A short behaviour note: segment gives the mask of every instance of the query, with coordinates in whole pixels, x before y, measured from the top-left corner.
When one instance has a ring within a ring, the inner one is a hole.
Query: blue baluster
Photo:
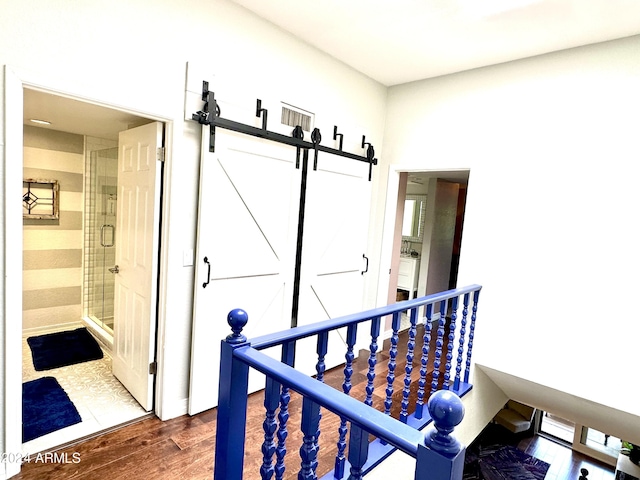
[[[473,292],[473,300],[471,320],[470,327],[469,338],[467,350],[467,357],[465,373],[464,378],[464,382],[468,384],[469,379],[471,364],[472,350],[474,337],[477,308],[480,290]]]
[[[329,332],[322,332],[318,334],[317,341],[317,349],[318,361],[316,365],[316,369],[317,375],[316,380],[323,382],[324,380],[324,375],[326,367],[325,360],[326,355],[328,350],[328,338]]]
[[[365,431],[356,425],[352,423],[350,431],[349,450],[348,458],[351,465],[349,480],[362,480],[363,476],[363,468],[368,458],[369,438],[368,432]]]
[[[377,348],[378,350],[377,340],[380,330],[380,317],[376,317],[371,320],[371,336],[370,353],[368,363],[369,366],[367,376],[368,381],[365,389],[366,393],[365,404],[372,407],[372,396],[374,391],[375,369],[377,361],[376,358]]]
[[[320,412],[320,406],[305,396],[303,400],[301,425],[301,429],[303,433],[303,443],[300,448],[301,468],[298,475],[298,480],[316,480],[317,476],[314,467],[317,463],[318,447],[315,441],[315,435],[319,428]]]
[[[385,405],[385,414],[389,415],[391,414],[392,398],[394,391],[393,385],[395,378],[396,359],[397,355],[398,333],[401,323],[401,312],[394,312],[392,320],[392,335],[390,339],[390,343],[388,367],[387,381]]]
[[[278,429],[277,433],[278,443],[276,450],[276,455],[275,476],[276,480],[282,480],[286,469],[284,460],[287,452],[286,447],[286,439],[288,435],[287,425],[289,417],[289,411],[288,407],[290,400],[290,391],[288,387],[282,386],[280,397],[280,407],[278,415]],[[282,350],[282,363],[293,366],[295,353],[295,342],[288,342],[283,345]]]
[[[405,375],[403,391],[403,396],[401,404],[401,412],[399,418],[403,423],[407,423],[409,399],[411,383],[411,377],[413,369],[413,364],[416,332],[417,314],[417,308],[411,308],[410,321],[409,336],[407,345],[407,349],[405,371]]]
[[[326,367],[325,360],[326,355],[328,350],[328,341],[329,331],[325,332],[319,332],[317,339],[317,349],[318,361],[316,365],[316,369],[317,373],[316,379],[321,382],[324,382],[324,375]],[[320,429],[317,430],[315,440],[317,448],[318,444],[320,435]],[[314,472],[317,466],[317,462],[313,467]],[[322,415],[320,412],[320,420]]]
[[[345,394],[349,395],[352,387],[351,380],[353,372],[354,350],[354,346],[356,342],[357,332],[357,324],[352,324],[347,327],[347,334],[346,338],[347,346],[347,351],[345,355],[344,381],[342,387]],[[338,430],[339,434],[339,438],[337,444],[337,451],[334,469],[334,478],[338,480],[342,479],[344,475],[345,464],[346,460],[345,454],[346,448],[347,422],[345,418],[341,417],[340,425]]]
[[[452,366],[453,352],[455,337],[456,323],[457,319],[458,297],[456,296],[451,299],[451,320],[449,328],[446,359],[443,388],[448,390],[450,386],[451,370]]]
[[[278,415],[278,429],[277,433],[278,443],[276,450],[276,455],[275,476],[276,480],[282,480],[286,469],[284,460],[287,452],[286,447],[286,439],[288,435],[287,424],[289,417],[288,405],[290,401],[290,397],[289,388],[283,386],[280,396],[280,407]]]
[[[425,437],[425,445],[418,445],[415,480],[424,480],[434,478],[441,480],[459,480],[463,476],[465,448],[451,435],[454,429],[462,420],[464,416],[464,406],[458,396],[453,391],[441,390],[431,395],[428,402],[428,410],[434,422],[432,427]]]
[[[444,328],[446,321],[446,301],[444,300],[440,302],[440,317],[437,332],[436,347],[434,357],[434,369],[432,374],[431,393],[434,393],[438,388],[442,354],[442,349],[444,342]]]
[[[456,365],[456,371],[454,383],[454,390],[458,390],[460,383],[463,359],[464,345],[466,335],[466,331],[468,312],[468,301],[469,295],[465,294],[463,298],[463,306],[461,324],[460,336],[459,343],[457,360]]]
[[[219,387],[219,401],[217,417],[215,462],[214,471],[214,480],[242,480],[243,476],[244,452],[249,369],[247,365],[234,359],[234,349],[243,348],[250,345],[242,332],[249,319],[246,312],[240,309],[234,309],[228,314],[227,321],[233,332],[221,344],[221,353]]]
[[[427,380],[430,340],[431,342],[431,322],[432,318],[433,304],[428,304],[426,307],[426,316],[425,331],[423,339],[421,362],[420,377],[418,385],[417,400],[416,404],[415,419],[423,419],[424,401],[424,397]]]
[[[264,439],[262,447],[263,461],[260,471],[262,480],[270,480],[274,474],[275,470],[273,463],[273,457],[276,450],[275,433],[277,428],[276,415],[276,410],[279,404],[280,390],[280,384],[271,378],[267,376],[266,383],[264,404],[266,413],[264,422],[263,423]]]

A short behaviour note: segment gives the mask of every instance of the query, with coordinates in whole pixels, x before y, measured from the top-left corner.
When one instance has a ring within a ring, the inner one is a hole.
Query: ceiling
[[[316,0],[231,0],[379,82],[388,86],[480,67],[563,49],[629,36],[640,33],[640,0],[323,0],[321,9]],[[46,128],[116,140],[117,132],[149,121],[124,112],[26,88],[24,102],[24,123],[31,124],[30,119],[44,119],[52,122]]]
[[[76,100],[67,97],[55,95],[32,89],[24,89],[23,124],[83,135],[113,140],[117,140],[119,132],[151,121],[122,111]],[[50,125],[43,125],[32,123],[32,119],[49,121]]]
[[[324,0],[231,0],[386,86],[390,86],[510,61],[556,51],[640,34],[640,1],[635,0]]]

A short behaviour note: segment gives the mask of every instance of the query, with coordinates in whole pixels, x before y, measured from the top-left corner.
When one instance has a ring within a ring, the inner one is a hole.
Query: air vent
[[[312,130],[314,121],[314,114],[312,113],[287,104],[282,103],[281,124],[290,126],[292,127],[301,126],[304,131],[309,132]]]

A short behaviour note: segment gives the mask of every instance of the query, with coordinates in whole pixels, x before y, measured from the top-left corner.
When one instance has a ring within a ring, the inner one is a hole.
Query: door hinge
[[[165,160],[165,148],[163,147],[158,147],[157,150],[157,161],[164,162]]]
[[[157,362],[154,361],[149,364],[149,373],[150,375],[154,375],[157,374]]]

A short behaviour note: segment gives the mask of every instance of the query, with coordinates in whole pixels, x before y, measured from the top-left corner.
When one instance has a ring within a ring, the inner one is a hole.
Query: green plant
[[[637,464],[640,460],[640,446],[626,441],[622,441],[622,448],[621,453],[629,456],[631,461]]]

